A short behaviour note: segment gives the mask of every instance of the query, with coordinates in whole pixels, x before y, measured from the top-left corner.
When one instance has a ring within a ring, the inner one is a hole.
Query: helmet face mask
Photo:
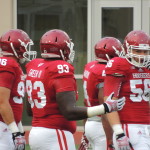
[[[31,47],[33,44],[33,42],[25,32],[19,29],[12,29],[14,30],[10,30],[1,36],[0,43],[1,50],[1,54],[5,56],[14,56],[18,59],[20,63],[22,63],[26,61],[29,61],[35,58],[36,58],[36,56],[37,52],[35,51],[31,51]],[[32,59],[31,57],[32,55]]]
[[[124,43],[124,47],[127,53],[126,56],[126,60],[127,58],[128,62],[137,67],[146,67],[148,62],[149,62],[150,58],[150,39],[149,37],[145,32],[141,31],[131,31],[126,37]]]
[[[40,46],[41,54],[42,58],[58,58],[62,59],[71,63],[73,63],[74,55],[75,55],[75,51],[73,49],[74,44],[69,37],[66,32],[62,31],[63,30],[53,29],[55,30],[51,30],[45,33],[41,38],[40,42]]]
[[[96,60],[100,61],[104,61],[106,62],[110,59],[114,57],[118,57],[122,56],[123,52],[124,54],[123,48],[121,42],[117,39],[113,37],[105,37],[103,38],[99,41],[97,42],[95,46],[95,50]]]

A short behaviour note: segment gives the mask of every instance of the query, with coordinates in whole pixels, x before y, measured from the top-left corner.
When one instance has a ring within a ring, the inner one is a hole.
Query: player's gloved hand
[[[112,92],[107,99],[103,105],[104,105],[105,109],[105,113],[107,113],[121,110],[125,104],[125,97],[120,98],[116,100],[112,100],[112,98],[114,94],[114,92]]]
[[[118,135],[116,135],[116,139],[118,148],[118,150],[131,150],[132,146],[130,142],[128,137],[123,133],[122,133]]]
[[[15,150],[25,150],[25,145],[26,143],[25,138],[23,134],[24,133],[16,132],[14,133],[12,133],[12,135],[15,147]],[[23,135],[23,136],[22,137],[22,135]]]
[[[115,150],[114,146],[112,145],[114,144],[109,144],[108,146],[108,150]]]
[[[26,141],[25,136],[25,132],[24,132],[22,133],[21,134],[21,135],[25,142],[24,143],[24,149],[22,150],[25,150]]]
[[[78,149],[79,150],[87,150],[89,147],[89,142],[84,133],[83,134],[81,139],[81,143]]]

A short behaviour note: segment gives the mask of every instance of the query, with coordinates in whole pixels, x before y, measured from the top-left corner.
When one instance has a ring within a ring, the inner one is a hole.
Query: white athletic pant
[[[71,132],[62,130],[55,129],[51,129],[42,127],[32,127],[32,128],[29,134],[29,143],[31,150],[75,150],[75,144],[73,134]]]
[[[8,126],[4,123],[0,121],[0,150],[14,150],[15,148],[12,137],[12,133],[11,132],[8,128]]]
[[[96,121],[89,121],[87,120],[85,124],[85,134],[91,145],[92,149],[93,150],[105,150],[107,149],[106,138],[104,130],[101,122],[99,121],[100,122]]]
[[[131,143],[133,147],[133,150],[150,150],[150,125],[134,124],[124,124],[123,127],[125,134],[128,136]],[[113,139],[114,145],[116,149],[114,150],[118,150],[118,149],[116,145],[115,135],[114,134]]]

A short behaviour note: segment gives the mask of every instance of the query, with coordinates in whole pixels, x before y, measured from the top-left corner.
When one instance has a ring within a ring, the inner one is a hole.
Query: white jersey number
[[[18,83],[17,91],[20,96],[20,97],[17,96],[13,97],[14,102],[18,104],[22,104],[23,103],[23,99],[25,91],[25,87],[24,82],[23,83],[22,81]]]
[[[64,64],[65,65],[57,65],[58,71],[58,73],[68,73],[69,71],[69,66]]]
[[[139,80],[130,80],[130,84],[131,92],[134,94],[130,94],[130,99],[134,102],[141,102],[142,100],[147,101],[149,101],[150,91],[150,87],[149,89],[150,85],[150,79],[145,79],[143,82],[142,79],[137,79]],[[140,85],[143,84],[144,86],[144,90],[140,89],[142,88],[137,88],[138,85]]]
[[[32,108],[35,106],[38,108],[43,108],[46,104],[46,98],[44,86],[42,82],[40,81],[35,81],[32,86],[32,82],[29,80],[27,80],[26,83],[26,88],[28,96],[28,100],[31,105],[31,109]],[[37,93],[38,100],[39,99],[41,100],[39,101],[36,99],[32,99],[32,90],[38,90]]]

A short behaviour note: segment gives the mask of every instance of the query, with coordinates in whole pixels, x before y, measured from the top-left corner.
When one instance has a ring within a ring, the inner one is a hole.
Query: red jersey
[[[120,74],[124,76],[121,86],[119,94],[119,97],[121,97],[125,96],[126,100],[125,106],[124,106],[122,110],[118,112],[120,117],[121,123],[136,124],[150,124],[150,108],[149,104],[150,88],[150,70],[149,70],[145,68],[140,68],[136,67],[131,64],[124,58],[121,58],[117,57],[112,59],[108,62],[105,72],[106,70],[106,79],[108,75]]]
[[[25,90],[25,86],[24,81],[25,83],[25,77],[20,66],[14,59],[7,57],[0,57],[0,87],[5,87],[10,89],[11,90],[10,97],[9,101],[13,111],[14,115],[14,116],[16,123],[18,123],[20,122],[22,118],[23,106],[23,99]],[[2,121],[4,122],[1,116],[0,117],[0,121]]]
[[[28,95],[28,99],[31,105],[32,110],[33,114],[32,126],[39,127],[44,127],[56,129],[66,130],[71,132],[74,133],[76,129],[76,122],[74,121],[69,121],[60,113],[57,102],[56,101],[56,94],[59,92],[69,91],[73,91],[77,92],[76,82],[74,76],[74,67],[70,64],[65,61],[61,60],[57,60],[53,61],[42,59],[34,59],[26,65],[27,74],[26,83],[26,88]],[[60,84],[55,85],[56,82]]]
[[[83,80],[84,96],[84,102],[86,106],[94,106],[99,105],[98,94],[99,88],[100,88],[99,86],[103,87],[104,80],[104,76],[105,64],[100,63],[97,61],[93,61],[85,65],[83,76]]]

